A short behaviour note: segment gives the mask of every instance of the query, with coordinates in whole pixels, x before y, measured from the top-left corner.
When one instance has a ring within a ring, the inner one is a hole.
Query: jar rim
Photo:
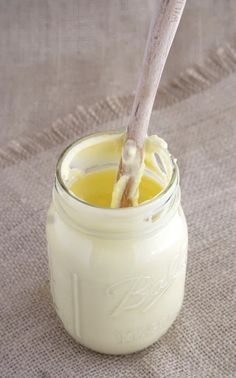
[[[56,166],[56,181],[64,193],[81,205],[87,208],[99,210],[112,214],[116,213],[117,215],[119,211],[119,213],[125,215],[126,211],[130,211],[134,212],[138,210],[144,210],[155,204],[156,205],[159,203],[163,205],[166,203],[173,193],[173,188],[178,184],[179,180],[179,172],[177,163],[175,158],[170,154],[170,158],[173,168],[171,178],[168,184],[164,190],[159,194],[158,194],[151,199],[142,203],[137,206],[124,208],[112,208],[97,206],[89,203],[81,199],[71,192],[65,183],[62,177],[61,170],[63,161],[66,156],[77,144],[87,140],[92,137],[96,137],[104,135],[104,134],[109,135],[118,135],[125,131],[120,129],[121,130],[107,130],[96,132],[91,133],[76,140],[70,144],[63,150],[58,159]]]

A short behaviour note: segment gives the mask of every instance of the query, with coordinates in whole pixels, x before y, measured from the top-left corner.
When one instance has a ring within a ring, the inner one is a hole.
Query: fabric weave
[[[207,85],[201,86],[204,82],[200,73],[191,80],[182,78],[181,86],[187,85],[184,96],[175,96],[175,100],[162,102],[162,108],[153,112],[150,130],[167,140],[171,151],[178,159],[181,174],[182,202],[189,228],[189,254],[185,301],[181,313],[167,334],[151,347],[139,353],[126,356],[106,356],[92,352],[76,343],[64,330],[54,311],[49,289],[47,251],[45,232],[46,213],[50,202],[56,161],[63,148],[73,140],[92,131],[119,128],[125,125],[127,112],[133,97],[113,100],[102,102],[92,109],[83,109],[59,122],[49,131],[30,136],[19,142],[14,142],[0,150],[0,248],[1,252],[0,279],[1,286],[0,331],[0,376],[4,378],[68,378],[88,377],[99,378],[117,378],[200,377],[231,378],[236,377],[236,265],[235,257],[236,219],[236,63],[233,54],[218,64]],[[170,86],[168,99],[173,98]]]

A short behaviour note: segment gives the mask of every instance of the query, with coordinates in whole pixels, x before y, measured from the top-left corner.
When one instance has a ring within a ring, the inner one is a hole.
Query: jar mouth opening
[[[174,157],[170,154],[170,160],[172,164],[172,174],[169,182],[163,191],[155,196],[149,200],[142,203],[137,206],[124,208],[112,208],[97,206],[93,204],[89,203],[78,197],[69,189],[64,180],[62,176],[62,164],[64,159],[67,155],[76,145],[89,139],[92,137],[98,137],[104,135],[116,135],[120,134],[125,131],[121,129],[120,130],[110,131],[104,131],[87,134],[86,136],[79,138],[70,144],[64,149],[59,157],[57,162],[56,169],[55,186],[59,185],[60,189],[76,203],[91,209],[99,210],[115,214],[125,214],[125,212],[130,211],[134,212],[140,209],[144,210],[155,205],[155,208],[159,204],[162,206],[167,202],[174,192],[175,187],[179,182],[179,173],[178,166]]]

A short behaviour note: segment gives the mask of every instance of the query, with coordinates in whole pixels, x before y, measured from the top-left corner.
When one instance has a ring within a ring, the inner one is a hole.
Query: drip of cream
[[[133,206],[137,206],[139,197],[139,186],[146,166],[157,173],[166,188],[167,186],[172,174],[172,164],[167,143],[162,139],[156,135],[153,135],[146,138],[143,157],[140,156],[140,151],[136,146],[134,140],[128,140],[125,145],[125,147],[122,152],[122,160],[126,169],[117,181],[114,186],[112,197],[111,207],[116,208],[120,207],[121,199],[128,182],[132,179],[132,184],[130,192],[130,196]],[[141,158],[142,160],[140,165]]]

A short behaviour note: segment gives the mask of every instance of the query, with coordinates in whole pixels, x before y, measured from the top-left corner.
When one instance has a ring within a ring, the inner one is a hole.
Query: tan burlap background
[[[178,159],[181,173],[182,201],[189,225],[189,255],[185,302],[180,316],[166,335],[158,342],[143,352],[127,356],[104,356],[90,351],[75,343],[64,330],[54,311],[49,289],[45,232],[45,219],[50,200],[56,161],[61,150],[72,140],[92,130],[110,129],[124,125],[133,96],[105,100],[88,109],[79,107],[75,113],[58,122],[49,130],[14,141],[0,150],[0,226],[1,270],[0,377],[32,378],[89,377],[100,378],[137,377],[153,378],[164,377],[236,377],[236,268],[235,263],[236,217],[236,52],[234,44],[218,50],[203,66],[193,68],[180,77],[160,94],[158,103],[161,109],[153,111],[151,132],[157,132],[168,141],[171,150]]]

